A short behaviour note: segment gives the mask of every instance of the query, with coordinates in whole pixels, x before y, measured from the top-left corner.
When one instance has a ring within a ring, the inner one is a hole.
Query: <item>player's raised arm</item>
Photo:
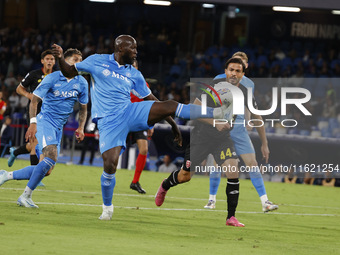
[[[169,116],[170,117],[165,118],[165,119],[172,127],[172,131],[174,135],[174,141],[180,146],[182,146],[182,136],[180,131],[176,123],[173,118]],[[148,100],[159,101],[152,93],[148,95],[148,96],[144,98],[144,100]]]
[[[63,53],[63,49],[58,45],[57,44],[53,44],[52,47],[52,52],[59,64],[60,69],[64,76],[68,78],[72,78],[78,75],[78,72],[74,65],[70,65],[65,61]]]

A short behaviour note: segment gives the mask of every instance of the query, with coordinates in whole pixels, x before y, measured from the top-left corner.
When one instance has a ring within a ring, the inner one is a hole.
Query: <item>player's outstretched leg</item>
[[[55,164],[55,160],[48,157],[45,157],[38,165],[34,166],[34,168],[26,187],[23,193],[19,198],[17,202],[18,205],[21,206],[33,208],[38,208],[38,207],[32,200],[32,194],[35,189],[41,181],[49,171],[49,170],[53,168]],[[48,145],[50,146],[54,146],[53,148],[56,147],[57,146],[52,145]],[[54,158],[55,159],[56,159],[56,154]],[[55,148],[55,152],[57,149]]]
[[[237,220],[235,216],[236,208],[238,203],[239,193],[239,180],[238,178],[234,178],[232,179],[228,179],[227,184],[226,191],[227,199],[228,215],[226,221],[226,225],[231,226],[240,227],[244,227],[245,225]]]
[[[206,114],[202,114],[202,108],[200,105],[188,104],[182,104],[172,100],[166,100],[168,101],[156,102],[151,107],[148,119],[148,125],[152,125],[160,121],[169,116],[174,116],[180,118],[189,120],[190,119],[206,118],[225,119],[226,116],[230,116],[230,112],[232,111],[232,107],[229,107],[225,105],[215,108],[207,107],[207,111]]]
[[[11,172],[6,172],[8,171],[2,170],[0,172],[0,186],[4,183],[10,180],[29,180],[35,167],[36,166],[28,166],[22,169]]]
[[[0,186],[5,183],[5,182],[9,180],[8,177],[8,172],[4,170],[0,170]]]
[[[182,170],[176,170],[171,173],[168,178],[164,179],[159,188],[155,196],[155,203],[157,206],[161,206],[163,203],[165,199],[165,197],[167,193],[170,188],[175,186],[179,184],[178,177],[178,173],[179,175],[180,171],[185,171],[181,169]]]

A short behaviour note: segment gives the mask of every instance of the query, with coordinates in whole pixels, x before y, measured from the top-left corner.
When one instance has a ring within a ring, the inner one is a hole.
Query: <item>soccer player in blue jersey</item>
[[[25,135],[26,141],[34,142],[35,138],[38,140],[37,151],[40,156],[40,161],[38,165],[34,165],[12,172],[0,171],[0,185],[9,180],[17,180],[30,179],[23,193],[18,199],[17,204],[24,207],[39,208],[32,200],[32,193],[40,182],[45,176],[50,174],[56,162],[59,153],[63,127],[69,116],[73,111],[74,104],[79,101],[81,105],[79,116],[79,125],[75,132],[78,142],[84,140],[84,127],[87,114],[88,92],[88,82],[81,76],[76,76],[71,79],[65,77],[60,71],[56,71],[47,76],[34,91],[30,107],[30,125]],[[80,51],[75,49],[68,49],[65,53],[65,60],[68,64],[72,65],[82,60],[82,55]],[[41,111],[37,116],[37,105],[41,100],[43,100]]]
[[[262,210],[265,212],[272,211],[278,209],[278,206],[269,201],[266,192],[262,176],[257,162],[254,148],[246,128],[242,125],[235,124],[230,133],[232,140],[233,140],[237,155],[243,160],[246,166],[255,167],[256,170],[249,172],[252,183],[256,190],[260,198],[262,206]],[[214,171],[216,172],[210,172],[210,192],[208,204],[203,207],[207,209],[215,209],[216,196],[221,177],[221,172]],[[269,150],[264,126],[256,128],[262,144],[261,151],[265,162],[268,163],[269,155]],[[239,87],[252,88],[254,94],[254,82],[245,76],[242,79],[239,84],[232,84]],[[231,57],[235,58],[239,58],[243,61],[247,69],[248,65],[248,56],[243,52],[237,52]],[[215,81],[230,79],[229,83],[234,83],[231,81],[234,77],[227,77],[226,73],[218,75],[214,78]],[[245,119],[245,115],[238,115],[234,123],[243,123]],[[252,119],[262,119],[261,116],[252,114]],[[259,126],[256,122],[254,126]]]
[[[205,118],[224,118],[225,114],[228,114],[229,109],[223,105],[219,108],[207,108],[207,115],[201,113],[201,106],[193,105],[185,105],[171,100],[159,102],[147,86],[143,75],[137,70],[132,65],[137,56],[137,43],[135,39],[128,35],[120,35],[114,40],[114,54],[95,54],[90,56],[83,61],[74,65],[70,65],[64,61],[63,52],[62,48],[54,43],[52,50],[59,63],[61,70],[66,77],[70,78],[75,76],[79,73],[89,73],[91,76],[91,84],[92,118],[97,124],[100,137],[100,150],[104,163],[104,169],[101,179],[101,183],[103,203],[103,212],[99,219],[102,220],[111,220],[114,208],[112,203],[113,193],[116,181],[115,176],[119,155],[125,150],[127,133],[149,129],[156,123],[164,119],[172,126],[172,130],[175,136],[175,139],[181,146],[182,140],[180,132],[175,122],[170,116],[175,116],[186,119]],[[144,101],[136,103],[131,103],[130,98],[130,92],[144,100]]]

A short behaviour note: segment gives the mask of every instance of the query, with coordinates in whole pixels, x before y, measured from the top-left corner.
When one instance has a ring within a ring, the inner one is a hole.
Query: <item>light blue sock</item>
[[[217,193],[221,178],[221,172],[217,171],[211,171],[210,169],[210,190],[209,194],[212,195],[216,195]],[[212,170],[215,170],[215,166],[214,169]]]
[[[109,174],[105,172],[103,172],[103,173],[101,176],[101,185],[103,202],[105,206],[108,206],[112,205],[112,200],[114,188],[116,183],[115,174]]]
[[[34,190],[45,176],[48,171],[55,165],[55,161],[47,157],[45,157],[39,164],[35,166],[31,176],[27,185],[32,191]]]
[[[213,113],[214,109],[215,108],[207,107],[207,114],[202,115],[202,108],[200,105],[186,104],[181,104],[179,103],[176,110],[175,115],[175,116],[180,118],[189,120],[189,119],[206,118],[212,118],[214,117]]]
[[[31,165],[19,170],[13,171],[13,179],[16,180],[29,180],[36,165]]]
[[[260,171],[259,167],[254,167],[249,173],[252,183],[256,190],[259,196],[260,197],[266,194],[266,192],[264,184],[262,175]]]

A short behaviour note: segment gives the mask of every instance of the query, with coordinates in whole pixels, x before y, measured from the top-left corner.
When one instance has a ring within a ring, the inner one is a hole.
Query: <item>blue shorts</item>
[[[145,130],[152,128],[148,124],[148,119],[151,107],[155,101],[141,101],[143,102],[133,103],[129,104],[127,108],[122,113],[118,115],[114,114],[98,119],[97,125],[99,132],[99,136],[100,152],[103,153],[110,149],[118,146],[122,146],[121,154],[125,150],[126,146],[126,139],[129,132],[133,132]]]
[[[234,143],[234,145],[237,155],[239,156],[243,154],[255,153],[255,151],[252,143],[247,131],[245,130],[243,131],[233,132],[233,129],[230,133],[231,138]]]
[[[56,145],[58,150],[58,154],[59,156],[60,148],[60,144],[62,136],[62,128],[60,129],[57,128],[53,125],[43,118],[43,115],[39,114],[37,118],[37,131],[36,135],[35,135],[38,141],[38,144],[36,148],[38,159],[42,153],[43,148],[49,145]]]

